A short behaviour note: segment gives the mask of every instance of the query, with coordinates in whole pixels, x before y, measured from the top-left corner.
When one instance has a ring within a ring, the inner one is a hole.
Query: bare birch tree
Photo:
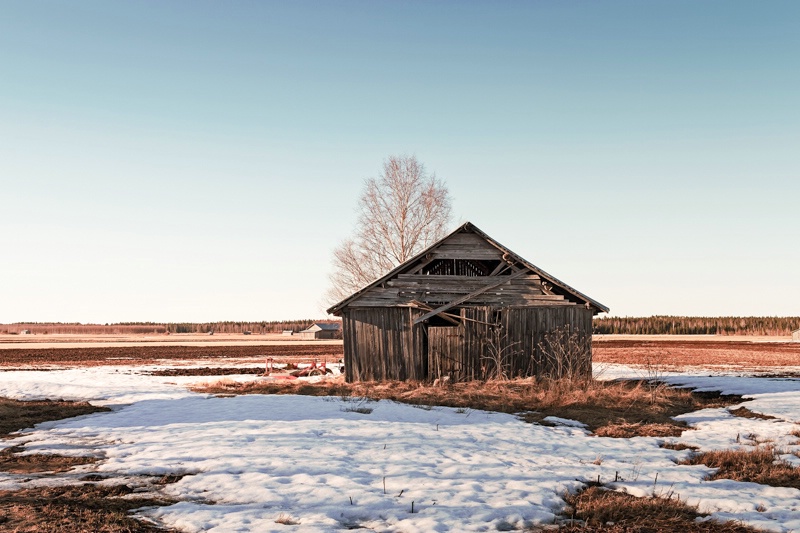
[[[384,161],[382,174],[376,178],[366,179],[358,206],[359,215],[353,237],[344,241],[333,251],[333,272],[330,276],[332,285],[327,294],[330,303],[334,303],[365,286],[443,237],[450,219],[451,199],[446,185],[434,175],[428,175],[423,165],[413,156],[390,156]]]

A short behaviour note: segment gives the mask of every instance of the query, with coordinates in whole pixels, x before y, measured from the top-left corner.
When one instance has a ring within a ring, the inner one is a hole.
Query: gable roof
[[[321,323],[315,323],[310,326],[301,332],[331,331],[338,331],[341,327],[341,322],[333,322],[329,323],[325,322],[324,323],[320,322]]]
[[[381,277],[328,309],[327,314],[338,314],[342,309],[355,301],[371,289],[387,281],[415,264],[456,234],[463,233],[472,233],[481,237],[490,245],[495,248],[505,256],[522,265],[554,286],[559,288],[573,299],[585,304],[595,309],[595,312],[608,312],[609,308],[575,289],[551,275],[542,270],[493,239],[470,222],[466,222],[452,232],[413,257],[396,267]]]

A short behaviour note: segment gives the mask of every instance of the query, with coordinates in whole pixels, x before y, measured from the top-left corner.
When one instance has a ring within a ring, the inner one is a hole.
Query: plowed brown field
[[[285,345],[200,346],[149,346],[145,345],[128,347],[3,349],[0,353],[0,367],[41,366],[147,365],[169,361],[206,361],[210,363],[224,359],[255,359],[271,357],[280,362],[320,360],[335,361],[343,357],[343,345],[323,344],[318,345],[297,343]]]
[[[9,348],[0,350],[0,368],[114,365],[146,365],[168,362],[199,361],[205,364],[214,364],[231,360],[250,361],[272,357],[277,362],[308,362],[316,360],[332,362],[344,357],[342,344],[306,344],[298,342],[281,345],[195,346],[154,346],[143,343],[138,346],[30,348]],[[765,370],[789,367],[800,367],[800,343],[785,342],[717,341],[706,338],[695,340],[612,339],[606,336],[593,342],[593,354],[595,363],[611,363],[647,365],[658,365],[665,368],[691,367],[724,368],[747,370]]]
[[[595,363],[608,363],[654,365],[670,368],[686,367],[727,368],[746,370],[766,370],[784,367],[800,367],[800,343],[784,342],[718,341],[704,339],[695,341],[675,340],[624,340],[604,339],[593,341],[593,358]]]

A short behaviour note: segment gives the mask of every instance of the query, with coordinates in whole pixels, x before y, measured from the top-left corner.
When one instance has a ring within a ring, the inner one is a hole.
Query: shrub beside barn
[[[402,264],[381,278],[328,309],[328,313],[342,317],[346,377],[348,381],[429,380],[447,377],[455,381],[498,377],[539,376],[559,377],[591,374],[592,319],[595,314],[608,312],[608,308],[540,269],[491,238],[471,223],[466,223],[418,255]]]

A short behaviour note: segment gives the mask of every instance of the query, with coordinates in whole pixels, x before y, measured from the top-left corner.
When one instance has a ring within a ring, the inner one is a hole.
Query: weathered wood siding
[[[562,377],[566,375],[589,375],[591,371],[591,351],[592,311],[575,305],[567,307],[554,307],[550,306],[498,308],[487,306],[467,307],[459,310],[464,324],[458,328],[461,338],[459,343],[450,343],[451,352],[448,356],[449,361],[459,361],[450,376],[456,380],[484,379],[489,375],[496,375],[497,365],[502,365],[502,372],[506,377],[535,376]],[[441,367],[433,366],[431,372]],[[431,378],[443,377],[435,374]]]
[[[439,259],[463,259],[486,260],[498,260],[502,258],[502,252],[490,244],[480,236],[473,233],[458,233],[451,236],[443,242],[433,251],[432,258]]]
[[[561,377],[565,375],[588,375],[591,371],[591,343],[592,311],[580,306],[566,306],[512,307],[468,306],[457,311],[462,318],[461,326],[443,327],[429,326],[425,324],[413,325],[413,319],[423,314],[419,310],[407,308],[351,308],[342,313],[345,338],[345,373],[347,381],[430,380],[447,376],[456,381],[483,379],[496,374],[498,361],[503,365],[502,372],[506,377],[535,376]],[[568,354],[549,351],[549,341],[559,343]]]
[[[346,381],[421,380],[427,379],[427,354],[424,348],[423,326],[413,326],[413,320],[424,313],[420,310],[408,308],[349,308],[343,312],[344,352]]]
[[[506,337],[505,346],[516,355],[512,358],[510,373],[514,376],[562,377],[570,373],[591,375],[591,353],[592,311],[579,306],[569,307],[540,307],[510,308],[501,313],[501,319]],[[553,353],[553,349],[558,350],[557,343],[565,353]]]

